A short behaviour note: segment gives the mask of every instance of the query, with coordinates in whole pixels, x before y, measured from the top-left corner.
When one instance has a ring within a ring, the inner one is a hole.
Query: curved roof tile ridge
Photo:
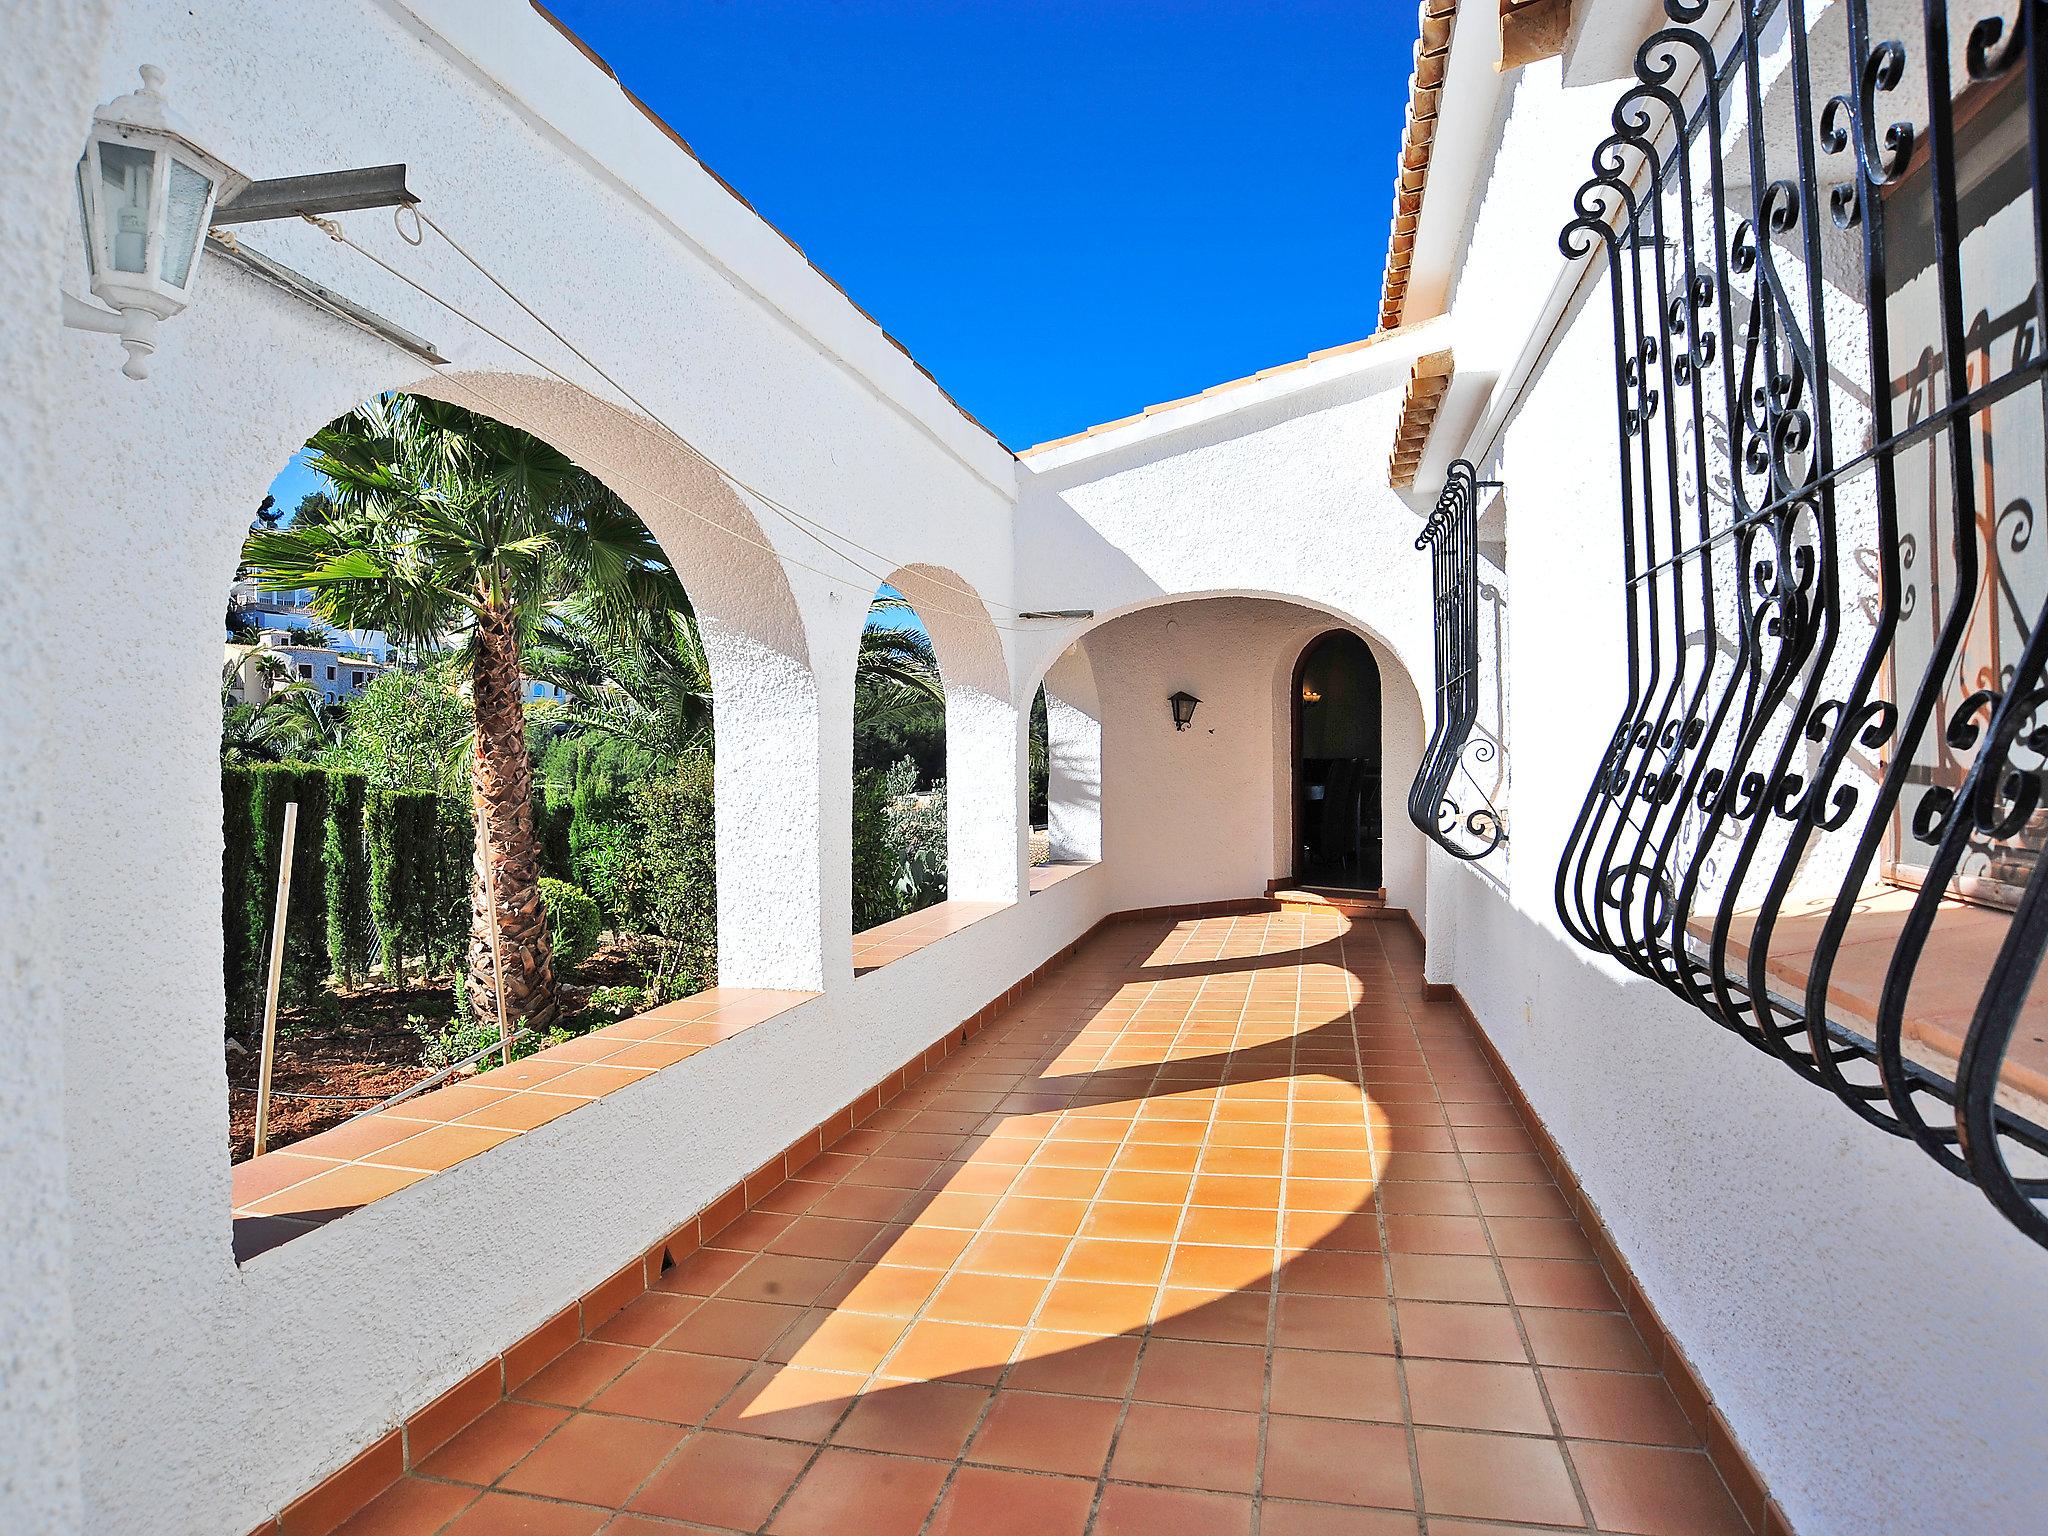
[[[1456,17],[1457,0],[1420,0],[1419,33],[1414,52],[1415,64],[1409,83],[1409,101],[1397,171],[1392,220],[1382,290],[1380,325],[1387,330],[1401,326],[1421,206],[1427,183],[1441,97]]]

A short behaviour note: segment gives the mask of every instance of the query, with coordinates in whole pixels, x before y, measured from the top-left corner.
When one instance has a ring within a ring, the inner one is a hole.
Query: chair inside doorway
[[[1350,631],[1332,631],[1306,647],[1298,664],[1294,697],[1296,758],[1295,769],[1296,880],[1306,886],[1354,890],[1377,890],[1382,887],[1381,734],[1381,686],[1378,666],[1366,642]]]

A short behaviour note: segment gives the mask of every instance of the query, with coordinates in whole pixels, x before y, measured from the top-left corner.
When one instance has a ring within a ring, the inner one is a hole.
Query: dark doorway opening
[[[1332,631],[1306,647],[1296,668],[1294,692],[1296,880],[1306,885],[1377,891],[1383,884],[1381,786],[1381,680],[1377,664],[1366,642],[1348,631]]]

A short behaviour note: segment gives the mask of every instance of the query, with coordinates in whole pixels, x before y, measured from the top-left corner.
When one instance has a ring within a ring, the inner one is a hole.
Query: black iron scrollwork
[[[1477,627],[1477,482],[1472,464],[1462,459],[1452,464],[1445,486],[1415,545],[1431,551],[1433,566],[1436,702],[1435,727],[1410,788],[1407,811],[1415,826],[1453,856],[1468,861],[1484,857],[1507,840],[1505,822],[1470,766],[1491,764],[1499,751],[1494,741],[1474,735],[1479,699]]]
[[[2043,0],[2010,0],[1954,37],[1947,7],[1757,0],[1730,11],[1709,40],[1701,0],[1664,0],[1667,23],[1644,41],[1559,242],[1568,259],[1604,255],[1611,325],[1627,621],[1626,698],[1564,849],[1555,884],[1559,915],[1575,940],[1654,980],[1969,1181],[2035,1242],[2048,1243],[2048,998],[2035,995],[2048,929],[2048,562],[2029,551],[2045,474],[2048,207],[2039,178],[2048,150],[2048,61]]]

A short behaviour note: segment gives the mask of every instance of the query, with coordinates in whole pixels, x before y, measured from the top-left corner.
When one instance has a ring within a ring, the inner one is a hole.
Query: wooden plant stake
[[[495,893],[494,850],[487,807],[479,815],[479,825],[482,830],[485,848],[484,879],[491,944],[497,1023],[499,1028],[501,1064],[507,1066],[512,1063],[510,1034],[507,1028],[505,996],[506,980],[503,968],[499,910]]]
[[[284,808],[279,864],[266,987],[253,1153],[259,1156],[266,1151],[277,1023],[287,914],[299,803],[289,801]]]

